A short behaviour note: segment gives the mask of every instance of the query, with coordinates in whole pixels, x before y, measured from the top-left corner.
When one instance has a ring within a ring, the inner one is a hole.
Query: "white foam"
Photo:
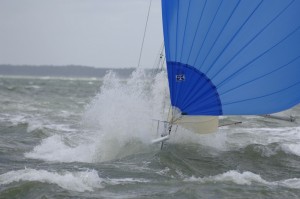
[[[294,179],[289,179],[278,182],[279,185],[285,187],[295,189],[300,189],[300,179],[298,178],[292,178]]]
[[[64,140],[63,136],[57,135],[53,135],[43,140],[41,144],[35,147],[34,147],[33,151],[26,153],[25,152],[25,157],[29,158],[45,160],[46,161],[69,162],[92,162],[93,160],[93,155],[95,151],[95,147],[94,145],[90,145],[86,143],[79,144],[75,146],[70,145],[68,146],[66,142],[66,140]]]
[[[157,174],[164,176],[168,176],[169,171],[170,173],[170,168],[166,167],[165,168],[159,171],[155,172]]]
[[[268,184],[268,182],[264,180],[258,175],[251,172],[245,171],[247,172],[240,173],[236,171],[232,170],[225,173],[214,176],[199,178],[191,177],[184,180],[185,181],[189,181],[196,182],[196,181],[204,183],[211,182],[215,183],[218,182],[230,182],[241,185],[250,185],[254,182],[256,182],[264,184]]]
[[[113,185],[126,184],[144,183],[146,183],[150,182],[150,180],[139,178],[124,178],[120,179],[106,179],[106,183]]]
[[[281,149],[286,153],[295,155],[300,156],[300,143],[286,143],[281,145]]]
[[[252,185],[252,184],[264,186],[279,186],[283,187],[296,189],[300,189],[300,179],[298,178],[289,179],[277,181],[270,182],[263,179],[260,175],[247,171],[241,173],[237,171],[233,170],[220,174],[218,174],[218,175],[200,178],[197,178],[193,176],[188,178],[185,178],[184,181],[189,182],[211,183],[227,182],[236,184],[241,185]]]
[[[263,146],[261,151],[263,156],[269,156],[274,155],[278,153],[278,151],[282,151],[299,156],[300,156],[300,148],[298,147],[300,144],[300,127],[294,127],[272,128],[246,128],[238,128],[223,130],[227,135],[226,140],[226,144],[229,150],[235,150],[246,147],[254,144]],[[272,144],[275,144],[276,148],[273,147]]]
[[[93,191],[96,189],[104,188],[105,185],[118,185],[142,183],[147,183],[151,181],[146,179],[140,178],[126,178],[112,179],[106,178],[104,179],[99,177],[98,172],[94,170],[90,170],[78,172],[67,172],[69,171],[61,172],[52,172],[44,170],[26,169],[21,170],[11,171],[0,175],[0,185],[10,184],[10,183],[23,181],[38,182],[53,184],[57,185],[64,189],[74,191],[80,192],[89,191]]]
[[[62,132],[73,132],[78,130],[71,128],[69,124],[58,123],[61,121],[56,122],[49,120],[39,114],[35,114],[35,115],[23,113],[18,113],[17,115],[11,114],[6,114],[8,113],[4,114],[0,114],[0,121],[7,122],[9,125],[14,126],[23,125],[27,125],[27,129],[26,129],[28,133],[38,130],[46,130]],[[65,114],[69,112],[65,111]],[[68,115],[64,115],[67,116],[69,116]]]
[[[14,126],[21,124],[26,124],[27,122],[26,115],[24,114],[21,114],[17,115],[11,115],[8,119],[10,123]]]
[[[39,121],[35,120],[35,121],[28,122],[27,131],[28,133],[31,132],[38,130],[42,130],[43,128],[43,123]]]
[[[60,173],[54,172],[50,172],[45,170],[25,169],[23,170],[13,171],[0,175],[0,185],[9,184],[13,182],[26,181],[32,181],[46,183],[55,184],[65,189],[73,191],[81,192],[88,191],[92,191],[95,189],[104,187],[101,184],[103,180],[99,177],[97,172],[95,170],[80,172],[64,172]]]
[[[83,116],[82,128],[83,132],[77,132],[78,136],[67,137],[64,135],[55,135],[43,140],[40,145],[36,146],[31,152],[25,154],[26,157],[40,159],[48,161],[69,162],[100,162],[122,157],[130,154],[142,152],[149,147],[152,139],[156,136],[156,130],[152,124],[152,119],[161,119],[166,117],[164,115],[165,99],[168,92],[168,87],[166,73],[163,72],[155,76],[154,80],[150,85],[151,78],[147,77],[144,71],[138,70],[133,73],[131,78],[126,81],[117,77],[113,72],[109,72],[105,77],[100,92],[88,106]]]
[[[189,131],[178,126],[178,130],[175,134],[171,139],[170,142],[179,143],[191,143],[200,144],[207,147],[219,150],[220,151],[226,151],[227,149],[226,143],[227,139],[227,134],[224,133],[220,131],[214,133],[206,134],[197,134]]]
[[[268,182],[262,179],[261,176],[248,171],[241,173],[236,172],[238,171],[230,171],[223,174],[218,175],[211,178],[206,179],[218,182],[223,181],[227,181],[242,185],[250,185],[254,182],[265,184],[268,184]]]

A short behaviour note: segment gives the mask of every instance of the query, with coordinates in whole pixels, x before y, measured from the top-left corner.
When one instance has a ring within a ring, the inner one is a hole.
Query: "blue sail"
[[[169,85],[172,106],[177,107],[183,114],[190,115],[244,115],[269,114],[290,108],[300,103],[300,0],[162,0],[163,23]]]

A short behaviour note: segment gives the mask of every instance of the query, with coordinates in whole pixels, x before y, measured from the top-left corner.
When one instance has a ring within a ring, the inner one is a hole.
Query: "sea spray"
[[[130,78],[126,80],[120,78],[112,71],[108,72],[104,78],[101,90],[86,107],[82,117],[82,126],[81,131],[65,134],[60,134],[54,135],[42,140],[41,144],[35,147],[31,152],[25,153],[26,158],[42,159],[47,161],[70,162],[101,162],[123,157],[134,153],[145,152],[156,147],[151,145],[151,140],[157,136],[156,128],[153,119],[158,120],[165,120],[169,105],[168,94],[168,85],[165,71],[163,71],[152,76],[141,70],[137,70],[132,73]]]
[[[157,74],[154,78],[149,76],[142,70],[133,71],[131,78],[126,81],[117,78],[113,72],[109,72],[105,77],[101,91],[88,107],[84,116],[85,126],[91,128],[97,132],[96,146],[97,146],[96,154],[96,159],[102,161],[124,156],[141,151],[141,148],[144,149],[149,146],[152,139],[156,136],[156,132],[153,126],[153,119],[161,120],[165,117],[164,105],[166,102],[167,85],[166,76],[164,72]]]

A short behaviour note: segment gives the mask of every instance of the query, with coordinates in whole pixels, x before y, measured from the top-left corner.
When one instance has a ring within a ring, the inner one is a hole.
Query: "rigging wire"
[[[159,52],[160,53],[158,53],[154,63],[152,69],[151,68],[152,74],[151,72],[152,76],[153,76],[163,70],[165,60],[164,49],[164,43],[163,41],[160,47]]]
[[[152,0],[150,0],[149,7],[148,6],[148,11],[147,18],[145,26],[143,38],[141,47],[140,52],[138,63],[137,68],[141,67],[140,66],[141,59],[143,50],[144,43],[147,29],[149,18],[151,8]]]
[[[162,42],[161,47],[160,45],[159,51],[156,58],[154,63],[152,69],[153,70],[159,69],[161,60],[164,56],[163,52],[164,50],[164,42]]]

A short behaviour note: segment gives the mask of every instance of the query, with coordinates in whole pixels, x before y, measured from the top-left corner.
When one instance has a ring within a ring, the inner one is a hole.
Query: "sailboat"
[[[168,120],[169,124],[168,131],[158,141],[168,140],[173,124],[178,124],[199,133],[214,131],[218,126],[218,116],[227,115],[267,115],[289,109],[300,103],[300,0],[294,0],[175,0],[162,0],[162,14],[165,51],[171,103],[171,115]]]

